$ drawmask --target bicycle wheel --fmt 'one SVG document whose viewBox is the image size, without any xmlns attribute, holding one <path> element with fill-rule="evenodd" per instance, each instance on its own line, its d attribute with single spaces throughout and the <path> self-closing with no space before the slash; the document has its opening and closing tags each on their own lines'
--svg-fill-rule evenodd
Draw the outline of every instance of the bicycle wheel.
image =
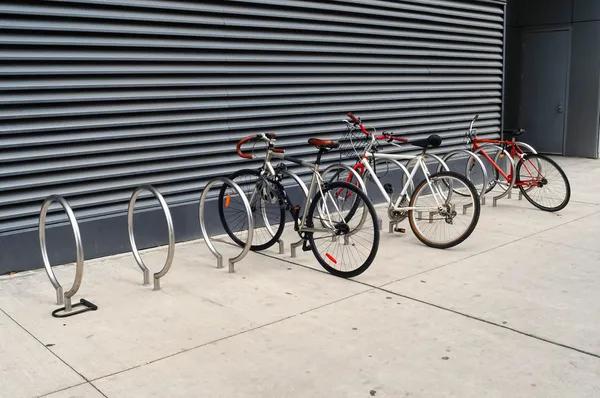
<svg viewBox="0 0 600 398">
<path fill-rule="evenodd" d="M 372 263 L 378 250 L 380 235 L 375 208 L 364 192 L 352 184 L 344 182 L 333 182 L 327 184 L 321 192 L 317 192 L 313 199 L 307 215 L 306 226 L 314 230 L 306 233 L 306 237 L 315 257 L 324 269 L 336 276 L 346 278 L 354 277 L 364 272 Z M 354 211 L 354 216 L 348 220 L 347 216 L 358 201 L 360 207 Z M 339 199 L 346 195 L 351 195 L 356 198 L 351 202 Z M 324 216 L 328 220 L 321 220 L 319 208 L 324 209 Z M 320 227 L 326 225 L 331 227 Z"/>
<path fill-rule="evenodd" d="M 254 220 L 254 232 L 251 250 L 256 251 L 264 250 L 275 244 L 281 237 L 285 224 L 285 206 L 283 196 L 283 189 L 280 184 L 274 182 L 261 179 L 259 170 L 243 169 L 232 174 L 229 178 L 240 186 L 249 201 Z M 244 246 L 247 239 L 248 230 L 246 210 L 238 193 L 229 186 L 223 185 L 219 193 L 218 202 L 219 216 L 226 233 L 237 245 Z"/>
<path fill-rule="evenodd" d="M 546 156 L 538 154 L 526 154 L 517 166 L 517 184 L 523 195 L 529 202 L 538 208 L 545 211 L 554 212 L 561 210 L 568 204 L 571 195 L 570 184 L 566 175 L 559 165 L 551 159 Z"/>
<path fill-rule="evenodd" d="M 409 220 L 411 228 L 419 240 L 427 246 L 444 249 L 458 245 L 470 236 L 477 224 L 479 219 L 481 207 L 478 194 L 474 185 L 463 175 L 453 172 L 441 172 L 432 175 L 428 180 L 423 180 L 416 189 L 410 201 Z M 455 194 L 456 189 L 463 194 L 469 193 L 465 196 Z"/>
</svg>

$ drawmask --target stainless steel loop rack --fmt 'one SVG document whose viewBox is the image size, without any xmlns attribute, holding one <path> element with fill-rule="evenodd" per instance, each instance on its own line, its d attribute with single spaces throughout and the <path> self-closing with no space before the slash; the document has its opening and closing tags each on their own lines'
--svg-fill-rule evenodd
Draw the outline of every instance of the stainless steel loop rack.
<svg viewBox="0 0 600 398">
<path fill-rule="evenodd" d="M 492 144 L 484 144 L 477 149 L 473 152 L 478 159 L 478 153 L 485 149 L 491 148 L 499 150 L 507 159 L 510 164 L 511 169 L 515 171 L 515 163 L 510 154 L 504 149 L 498 145 Z M 514 186 L 515 180 L 513 177 L 509 183 L 507 189 L 503 192 L 496 196 L 492 198 L 493 200 L 493 207 L 497 207 L 497 204 L 499 200 L 507 196 L 510 200 L 513 186 Z M 488 182 L 492 181 L 488 179 Z"/>
<path fill-rule="evenodd" d="M 442 157 L 443 162 L 447 164 L 451 158 L 458 155 L 467 156 L 467 159 L 473 159 L 474 163 L 475 161 L 482 171 L 482 187 L 479 193 L 481 205 L 485 205 L 485 196 L 488 182 L 489 182 L 487 170 L 484 163 L 476 154 L 471 151 L 464 149 L 459 149 L 448 153 Z M 437 168 L 437 172 L 442 172 L 442 164 L 440 163 Z M 466 209 L 464 207 L 463 214 Z M 465 206 L 470 208 L 470 205 Z M 469 160 L 467 160 L 468 165 Z"/>
<path fill-rule="evenodd" d="M 84 268 L 84 253 L 80 230 L 74 212 L 66 200 L 62 197 L 58 195 L 51 195 L 43 202 L 40 214 L 39 225 L 39 238 L 42 257 L 46 272 L 56 292 L 56 297 L 57 305 L 63 305 L 65 306 L 52 312 L 53 317 L 63 317 L 75 315 L 84 312 L 97 309 L 96 305 L 82 298 L 79 303 L 73 305 L 71 299 L 76 294 L 80 287 L 82 281 Z M 76 267 L 75 278 L 72 287 L 65 293 L 55 274 L 50 263 L 47 250 L 46 229 L 47 215 L 50 205 L 55 202 L 60 204 L 66 213 L 73 232 L 76 248 Z M 81 307 L 85 307 L 77 311 L 73 311 L 73 307 Z"/>
<path fill-rule="evenodd" d="M 160 192 L 152 186 L 148 185 L 144 185 L 137 188 L 133 193 L 129 202 L 128 211 L 128 230 L 129 240 L 133 256 L 143 273 L 143 285 L 150 285 L 150 271 L 144 263 L 135 242 L 134 228 L 134 224 L 133 220 L 134 216 L 135 205 L 142 192 L 147 191 L 151 193 L 157 198 L 164 213 L 166 219 L 168 231 L 168 251 L 167 258 L 163 267 L 160 271 L 154 274 L 154 290 L 160 290 L 160 278 L 164 277 L 169 271 L 173 261 L 175 252 L 175 235 L 173 221 L 168 205 Z"/>
<path fill-rule="evenodd" d="M 223 257 L 216 249 L 212 243 L 206 228 L 205 217 L 205 205 L 208 194 L 213 187 L 220 182 L 223 184 L 231 186 L 240 196 L 247 213 L 248 227 L 248 234 L 245 246 L 243 248 L 241 253 L 237 256 L 228 260 L 230 273 L 235 272 L 234 264 L 242 260 L 250 250 L 253 241 L 254 225 L 254 221 L 250 205 L 246 196 L 238 184 L 227 178 L 223 177 L 218 177 L 208 182 L 204 189 L 201 196 L 199 206 L 199 218 L 201 230 L 203 236 L 206 244 L 209 249 L 217 259 L 217 268 L 223 268 Z"/>
</svg>

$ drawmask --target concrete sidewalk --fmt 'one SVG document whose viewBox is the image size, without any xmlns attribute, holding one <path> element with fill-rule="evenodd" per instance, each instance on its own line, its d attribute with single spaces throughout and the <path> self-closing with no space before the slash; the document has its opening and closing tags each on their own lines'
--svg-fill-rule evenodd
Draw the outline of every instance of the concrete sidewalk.
<svg viewBox="0 0 600 398">
<path fill-rule="evenodd" d="M 286 255 L 278 255 L 275 249 L 260 253 L 249 253 L 233 274 L 215 268 L 215 261 L 202 240 L 177 245 L 173 267 L 157 292 L 141 285 L 142 275 L 130 254 L 88 261 L 77 299 L 83 297 L 97 304 L 100 310 L 65 319 L 52 318 L 54 292 L 43 270 L 0 279 L 0 397 L 312 397 L 600 397 L 600 242 L 600 161 L 558 157 L 571 182 L 572 198 L 567 208 L 557 214 L 541 212 L 524 200 L 502 200 L 495 209 L 488 200 L 475 233 L 459 247 L 443 251 L 426 248 L 409 231 L 403 235 L 389 235 L 384 227 L 378 257 L 367 272 L 353 280 L 338 279 L 323 271 L 310 253 L 299 252 L 297 259 L 289 257 L 289 244 L 298 238 L 291 229 L 285 231 Z M 161 267 L 167 250 L 160 248 L 144 252 L 144 259 L 154 271 Z M 57 277 L 69 288 L 75 271 L 72 266 L 57 267 Z M 216 245 L 226 258 L 236 255 L 240 250 L 223 242 Z"/>
</svg>

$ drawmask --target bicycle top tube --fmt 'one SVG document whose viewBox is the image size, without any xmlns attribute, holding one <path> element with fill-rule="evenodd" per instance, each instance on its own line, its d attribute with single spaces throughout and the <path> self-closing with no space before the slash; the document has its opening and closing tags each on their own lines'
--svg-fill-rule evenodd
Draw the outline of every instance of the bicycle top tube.
<svg viewBox="0 0 600 398">
<path fill-rule="evenodd" d="M 378 159 L 404 160 L 412 160 L 415 158 L 422 156 L 421 154 L 407 154 L 385 153 L 377 153 L 375 156 L 375 153 L 370 151 L 366 151 L 368 152 L 365 152 L 365 157 L 368 158 L 375 157 Z"/>
</svg>

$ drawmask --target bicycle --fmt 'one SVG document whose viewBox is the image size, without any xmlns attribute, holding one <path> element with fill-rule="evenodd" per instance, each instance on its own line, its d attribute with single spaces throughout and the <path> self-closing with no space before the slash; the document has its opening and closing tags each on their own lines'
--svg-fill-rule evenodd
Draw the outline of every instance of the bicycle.
<svg viewBox="0 0 600 398">
<path fill-rule="evenodd" d="M 286 221 L 286 210 L 290 214 L 294 223 L 294 229 L 302 240 L 303 251 L 312 251 L 315 257 L 322 267 L 333 275 L 346 278 L 357 276 L 364 272 L 372 263 L 378 250 L 380 234 L 376 211 L 372 203 L 364 192 L 354 185 L 343 182 L 324 182 L 319 172 L 322 155 L 339 147 L 339 142 L 312 138 L 307 141 L 318 149 L 316 161 L 311 163 L 285 154 L 283 149 L 275 147 L 275 134 L 259 134 L 246 137 L 239 141 L 236 148 L 237 155 L 246 159 L 258 159 L 254 154 L 244 153 L 241 148 L 244 144 L 260 142 L 266 143 L 266 154 L 262 165 L 255 169 L 242 169 L 228 177 L 237 183 L 247 195 L 255 220 L 254 235 L 266 237 L 266 242 L 259 244 L 252 244 L 251 251 L 263 250 L 273 245 L 281 237 Z M 243 236 L 247 226 L 246 216 L 240 200 L 233 191 L 229 192 L 227 187 L 223 185 L 218 198 L 219 216 L 227 234 L 238 245 L 246 245 Z M 287 161 L 309 168 L 312 172 L 312 177 L 305 200 L 303 215 L 299 214 L 301 207 L 293 204 L 281 182 L 283 165 L 273 167 L 271 162 L 273 158 Z M 358 200 L 351 202 L 355 212 L 352 217 L 348 217 L 347 202 L 334 194 L 339 191 L 351 195 Z"/>
<path fill-rule="evenodd" d="M 560 166 L 552 159 L 536 152 L 532 147 L 524 143 L 516 141 L 517 137 L 522 136 L 526 131 L 522 129 L 514 130 L 504 130 L 504 139 L 486 139 L 478 138 L 474 125 L 480 115 L 475 115 L 466 134 L 467 141 L 475 154 L 481 154 L 492 166 L 495 176 L 489 183 L 486 193 L 498 186 L 505 190 L 510 190 L 514 187 L 519 189 L 524 197 L 533 205 L 542 211 L 554 212 L 564 209 L 567 205 L 570 199 L 571 192 L 569 180 Z M 485 150 L 490 147 L 499 149 L 493 159 Z M 497 164 L 502 157 L 506 159 L 509 165 L 504 169 Z M 466 174 L 469 179 L 473 167 L 471 162 Z"/>
<path fill-rule="evenodd" d="M 350 133 L 358 128 L 367 139 L 363 149 L 360 144 L 352 143 L 358 159 L 355 169 L 359 171 L 365 181 L 372 180 L 378 188 L 388 206 L 388 215 L 390 219 L 390 227 L 396 226 L 407 218 L 414 234 L 421 242 L 430 247 L 444 249 L 456 246 L 464 241 L 472 234 L 478 222 L 481 208 L 478 194 L 473 184 L 463 175 L 450 171 L 443 171 L 432 174 L 429 171 L 425 160 L 428 150 L 439 147 L 443 141 L 439 135 L 432 135 L 424 139 L 410 141 L 386 131 L 379 135 L 369 132 L 358 118 L 351 113 L 347 113 L 350 120 L 344 120 Z M 391 196 L 395 191 L 391 184 L 382 184 L 374 167 L 380 159 L 389 160 L 398 165 L 408 177 L 395 201 Z M 422 149 L 419 155 L 394 154 L 382 154 L 378 140 L 384 140 L 400 149 L 399 143 L 409 143 Z M 409 187 L 414 187 L 413 181 L 420 170 L 425 178 L 415 187 L 413 193 L 409 196 Z M 410 172 L 397 161 L 407 160 L 417 162 Z M 355 178 L 353 175 L 348 175 L 345 182 L 353 183 Z M 397 232 L 405 232 L 405 229 L 393 228 Z M 449 226 L 450 232 L 443 230 L 444 226 Z M 461 232 L 458 227 L 466 227 Z M 339 177 L 341 172 L 332 178 Z M 459 233 L 452 234 L 453 230 Z"/>
</svg>

